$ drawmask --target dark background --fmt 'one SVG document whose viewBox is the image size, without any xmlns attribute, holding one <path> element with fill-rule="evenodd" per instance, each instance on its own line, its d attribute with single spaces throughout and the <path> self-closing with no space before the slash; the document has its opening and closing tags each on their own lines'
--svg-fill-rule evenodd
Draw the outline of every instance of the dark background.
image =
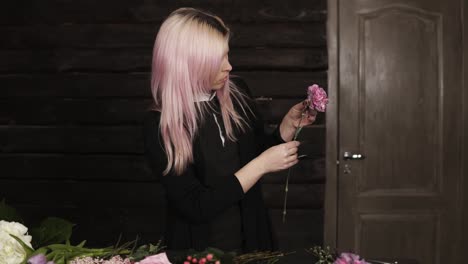
<svg viewBox="0 0 468 264">
<path fill-rule="evenodd" d="M 141 127 L 144 112 L 151 101 L 149 75 L 153 42 L 161 21 L 175 9 L 184 6 L 198 7 L 218 14 L 233 31 L 230 56 L 235 73 L 245 78 L 257 99 L 269 129 L 276 125 L 290 106 L 305 98 L 307 86 L 315 82 L 326 88 L 327 78 L 326 14 L 326 0 L 265 1 L 213 0 L 194 1 L 116 0 L 83 0 L 15 1 L 3 2 L 0 14 L 0 197 L 19 210 L 27 226 L 33 226 L 46 216 L 56 216 L 68 219 L 76 224 L 73 237 L 74 243 L 86 239 L 89 246 L 107 246 L 115 243 L 121 233 L 124 241 L 133 240 L 138 234 L 143 242 L 156 242 L 161 236 L 164 225 L 164 196 L 161 188 L 145 163 Z M 302 161 L 293 172 L 288 201 L 289 208 L 287 223 L 282 225 L 281 218 L 285 172 L 264 177 L 264 193 L 282 249 L 296 249 L 323 243 L 323 208 L 325 173 L 324 168 L 325 136 L 324 115 L 320 117 L 313 126 L 303 130 L 300 138 L 307 141 L 300 150 L 313 158 Z"/>
</svg>

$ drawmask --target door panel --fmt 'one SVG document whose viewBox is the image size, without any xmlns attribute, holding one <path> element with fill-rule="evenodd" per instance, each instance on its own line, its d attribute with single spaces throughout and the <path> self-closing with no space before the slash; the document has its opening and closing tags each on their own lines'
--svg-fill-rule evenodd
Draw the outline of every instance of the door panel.
<svg viewBox="0 0 468 264">
<path fill-rule="evenodd" d="M 367 258 L 411 258 L 425 264 L 440 263 L 458 263 L 456 258 L 459 245 L 461 220 L 460 207 L 461 192 L 458 187 L 461 181 L 462 167 L 460 160 L 463 118 L 462 111 L 462 43 L 460 10 L 463 0 L 437 1 L 433 0 L 393 1 L 338 0 L 337 60 L 338 120 L 338 147 L 339 163 L 337 177 L 337 246 L 339 250 L 358 252 Z M 366 157 L 361 160 L 343 160 L 343 152 L 359 153 Z"/>
<path fill-rule="evenodd" d="M 358 103 L 358 126 L 359 148 L 368 158 L 362 161 L 363 172 L 359 176 L 359 193 L 371 191 L 391 193 L 416 192 L 435 193 L 439 171 L 441 149 L 440 132 L 441 117 L 440 105 L 443 94 L 443 89 L 439 82 L 441 65 L 439 49 L 440 21 L 439 16 L 404 7 L 391 7 L 359 14 L 358 49 L 359 56 Z"/>
<path fill-rule="evenodd" d="M 360 226 L 358 227 L 357 240 L 360 246 L 359 251 L 368 253 L 377 256 L 414 256 L 410 258 L 418 259 L 422 263 L 433 263 L 437 253 L 438 227 L 439 222 L 436 216 L 432 214 L 407 214 L 403 215 L 373 214 L 361 214 L 359 220 Z M 391 247 L 382 247 L 382 240 Z"/>
</svg>

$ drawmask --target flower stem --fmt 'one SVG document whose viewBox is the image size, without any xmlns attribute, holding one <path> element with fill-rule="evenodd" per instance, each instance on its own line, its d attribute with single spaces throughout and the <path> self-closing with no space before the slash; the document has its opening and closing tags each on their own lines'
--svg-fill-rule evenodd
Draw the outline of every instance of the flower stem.
<svg viewBox="0 0 468 264">
<path fill-rule="evenodd" d="M 292 168 L 291 166 L 288 170 L 285 186 L 284 202 L 282 216 L 282 220 L 284 224 L 286 220 L 287 208 L 287 200 L 289 188 L 289 180 Z M 293 139 L 294 142 L 297 138 L 302 128 L 301 125 L 303 119 L 305 115 L 305 111 L 307 111 L 308 110 L 304 110 L 301 115 L 301 119 L 300 120 L 294 136 Z"/>
</svg>

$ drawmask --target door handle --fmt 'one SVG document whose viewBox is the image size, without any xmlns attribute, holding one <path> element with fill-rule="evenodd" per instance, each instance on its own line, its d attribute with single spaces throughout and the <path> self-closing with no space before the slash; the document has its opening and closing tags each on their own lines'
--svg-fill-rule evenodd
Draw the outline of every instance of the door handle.
<svg viewBox="0 0 468 264">
<path fill-rule="evenodd" d="M 353 153 L 346 151 L 345 151 L 343 155 L 343 159 L 346 160 L 361 160 L 365 159 L 365 156 L 361 154 L 357 153 Z"/>
</svg>

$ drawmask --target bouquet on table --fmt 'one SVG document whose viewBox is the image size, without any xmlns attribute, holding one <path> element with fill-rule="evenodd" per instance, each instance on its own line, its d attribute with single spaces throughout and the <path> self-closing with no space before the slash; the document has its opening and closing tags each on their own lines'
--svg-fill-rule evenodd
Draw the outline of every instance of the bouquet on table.
<svg viewBox="0 0 468 264">
<path fill-rule="evenodd" d="M 358 255 L 351 253 L 343 253 L 339 254 L 332 252 L 329 247 L 323 248 L 319 246 L 316 246 L 306 250 L 313 255 L 318 259 L 314 264 L 371 264 L 373 263 L 367 262 Z"/>
<path fill-rule="evenodd" d="M 85 248 L 85 240 L 77 245 L 71 245 L 69 241 L 72 233 L 73 224 L 61 218 L 49 217 L 42 221 L 39 227 L 28 230 L 19 216 L 13 208 L 6 205 L 4 201 L 0 203 L 0 264 L 224 264 L 273 263 L 286 254 L 279 252 L 257 252 L 239 255 L 229 252 L 224 252 L 215 248 L 209 248 L 202 252 L 191 250 L 179 252 L 172 252 L 170 261 L 160 240 L 156 245 L 151 244 L 135 247 L 136 241 L 105 248 Z"/>
<path fill-rule="evenodd" d="M 4 202 L 0 202 L 0 264 L 7 264 L 256 264 L 272 264 L 277 262 L 283 257 L 296 252 L 284 253 L 280 251 L 272 252 L 268 251 L 260 252 L 255 252 L 239 255 L 232 252 L 224 252 L 215 248 L 209 248 L 201 252 L 193 250 L 170 252 L 170 260 L 168 256 L 169 252 L 164 252 L 165 248 L 160 241 L 156 245 L 150 244 L 136 247 L 134 242 L 103 248 L 84 248 L 85 241 L 75 246 L 70 244 L 69 240 L 71 236 L 73 224 L 63 219 L 57 218 L 48 218 L 42 221 L 39 227 L 30 230 L 23 224 L 21 219 L 13 208 L 7 206 Z M 366 264 L 371 263 L 360 259 L 357 255 L 346 253 L 340 255 L 334 254 L 328 249 L 323 249 L 317 246 L 306 251 L 314 255 L 318 260 L 315 264 Z"/>
</svg>

